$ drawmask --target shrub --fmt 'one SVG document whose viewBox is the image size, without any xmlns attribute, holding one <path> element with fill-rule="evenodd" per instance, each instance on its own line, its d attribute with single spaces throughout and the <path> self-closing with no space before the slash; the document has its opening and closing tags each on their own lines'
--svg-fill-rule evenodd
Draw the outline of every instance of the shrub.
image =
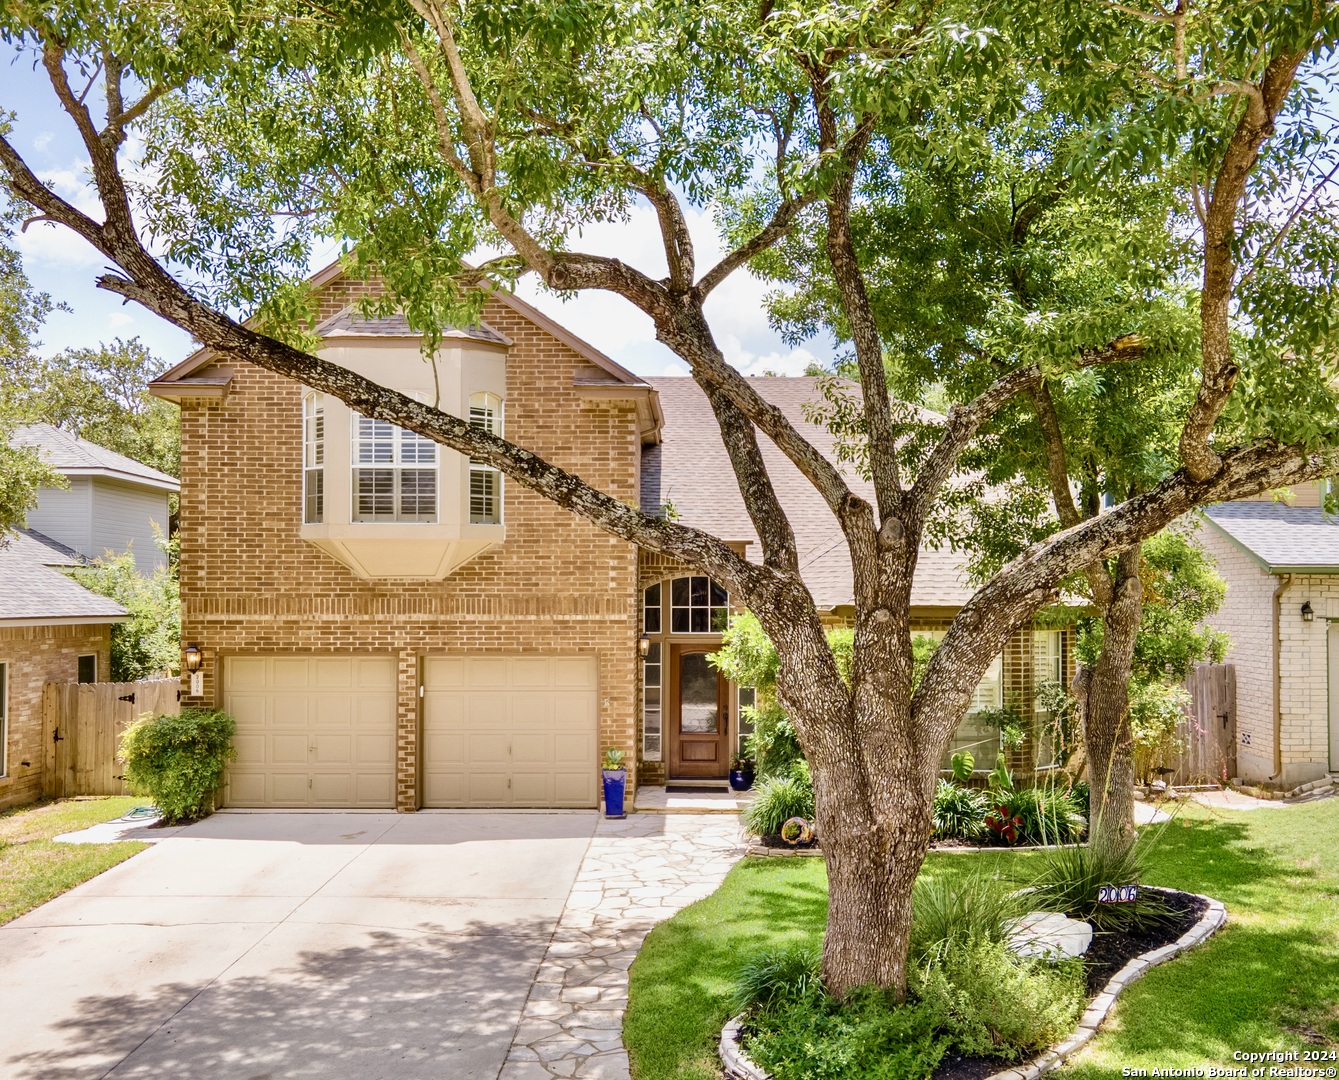
<svg viewBox="0 0 1339 1080">
<path fill-rule="evenodd" d="M 960 880 L 922 876 L 916 880 L 912 898 L 913 909 L 909 951 L 912 961 L 918 963 L 947 945 L 972 940 L 1003 940 L 1005 923 L 1024 914 L 1025 906 L 1021 898 L 1010 888 L 995 879 L 978 873 Z"/>
<path fill-rule="evenodd" d="M 815 813 L 814 792 L 807 765 L 801 760 L 789 775 L 768 777 L 758 787 L 755 799 L 744 813 L 745 826 L 751 831 L 766 836 L 778 835 L 783 824 L 791 817 L 813 818 Z"/>
<path fill-rule="evenodd" d="M 940 1031 L 940 1017 L 933 1007 L 920 1003 L 894 1004 L 888 994 L 872 989 L 855 992 L 842 1004 L 821 993 L 794 1000 L 752 1017 L 744 1038 L 749 1056 L 776 1080 L 928 1080 L 947 1049 L 948 1041 Z"/>
<path fill-rule="evenodd" d="M 820 970 L 821 956 L 818 949 L 802 944 L 787 947 L 760 950 L 745 963 L 737 977 L 731 1006 L 734 1012 L 755 1009 L 769 1010 L 787 1002 L 796 1001 L 821 992 Z"/>
<path fill-rule="evenodd" d="M 1015 822 L 1016 837 L 1008 842 L 1041 843 L 1069 843 L 1082 837 L 1087 830 L 1087 819 L 1069 790 L 1048 785 L 1031 788 L 1012 788 L 1007 790 L 990 792 L 988 799 L 990 809 L 997 812 L 999 817 Z"/>
<path fill-rule="evenodd" d="M 985 832 L 984 818 L 988 808 L 984 792 L 959 786 L 942 779 L 937 784 L 933 807 L 934 836 L 948 838 L 977 839 Z"/>
<path fill-rule="evenodd" d="M 1049 1046 L 1073 1028 L 1085 1004 L 1083 965 L 1077 959 L 1055 964 L 1018 958 L 1001 939 L 974 937 L 943 943 L 910 973 L 913 989 L 950 1036 L 954 1050 L 966 1056 L 1011 1058 Z"/>
<path fill-rule="evenodd" d="M 1185 717 L 1191 700 L 1189 692 L 1182 686 L 1161 681 L 1153 681 L 1131 685 L 1129 716 L 1134 745 L 1134 764 L 1137 778 L 1147 784 L 1156 768 L 1165 766 L 1182 752 L 1184 744 L 1177 734 L 1178 725 Z"/>
<path fill-rule="evenodd" d="M 1108 846 L 1090 845 L 1048 849 L 1039 855 L 1040 869 L 1029 883 L 1031 891 L 1026 894 L 1030 905 L 1037 910 L 1056 911 L 1090 923 L 1100 932 L 1138 928 L 1167 919 L 1172 914 L 1160 894 L 1141 891 L 1137 902 L 1105 904 L 1098 902 L 1098 886 L 1137 884 L 1143 875 L 1145 861 L 1143 845 L 1135 844 L 1122 851 L 1113 851 Z"/>
<path fill-rule="evenodd" d="M 236 755 L 230 744 L 235 728 L 235 719 L 220 710 L 186 709 L 178 716 L 143 716 L 128 727 L 121 737 L 118 759 L 124 762 L 126 779 L 136 792 L 151 796 L 167 823 L 197 819 L 212 812 L 212 794 L 221 784 L 225 767 Z"/>
</svg>

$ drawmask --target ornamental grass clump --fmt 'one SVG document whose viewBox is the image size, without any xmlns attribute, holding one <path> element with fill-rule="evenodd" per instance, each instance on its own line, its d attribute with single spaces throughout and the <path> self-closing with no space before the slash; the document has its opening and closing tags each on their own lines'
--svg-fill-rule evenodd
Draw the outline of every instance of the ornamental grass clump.
<svg viewBox="0 0 1339 1080">
<path fill-rule="evenodd" d="M 787 775 L 769 777 L 758 786 L 754 800 L 744 812 L 744 822 L 749 831 L 764 836 L 779 836 L 782 827 L 789 818 L 800 817 L 811 821 L 815 815 L 814 792 L 807 765 L 800 760 Z"/>
<path fill-rule="evenodd" d="M 235 720 L 222 710 L 190 708 L 177 715 L 143 716 L 128 727 L 121 737 L 118 759 L 124 763 L 126 780 L 136 792 L 151 797 L 166 824 L 194 820 L 212 813 L 214 793 L 221 785 L 225 768 L 235 755 L 231 742 L 235 729 Z"/>
<path fill-rule="evenodd" d="M 980 839 L 986 831 L 985 817 L 989 808 L 984 792 L 958 785 L 941 778 L 937 783 L 933 805 L 933 830 L 936 838 L 973 840 Z"/>
<path fill-rule="evenodd" d="M 912 961 L 918 963 L 941 952 L 945 946 L 973 940 L 1002 941 L 1005 935 L 1005 927 L 1024 913 L 1026 908 L 1022 898 L 1008 885 L 994 878 L 978 873 L 963 879 L 921 876 L 916 880 L 912 900 L 913 905 L 909 952 Z"/>
<path fill-rule="evenodd" d="M 1137 885 L 1144 876 L 1147 846 L 1143 841 L 1119 848 L 1099 844 L 1049 849 L 1039 854 L 1040 869 L 1029 882 L 1028 903 L 1036 910 L 1054 911 L 1091 924 L 1097 932 L 1114 932 L 1142 928 L 1171 918 L 1173 914 L 1160 893 L 1140 889 L 1135 902 L 1104 903 L 1099 900 L 1099 887 Z"/>
</svg>

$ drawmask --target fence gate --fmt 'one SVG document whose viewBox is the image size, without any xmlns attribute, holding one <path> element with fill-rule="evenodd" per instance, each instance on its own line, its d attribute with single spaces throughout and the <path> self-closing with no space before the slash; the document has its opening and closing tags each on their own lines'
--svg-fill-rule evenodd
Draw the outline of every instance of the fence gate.
<svg viewBox="0 0 1339 1080">
<path fill-rule="evenodd" d="M 1189 713 L 1179 725 L 1178 733 L 1183 749 L 1171 782 L 1177 785 L 1220 783 L 1236 775 L 1236 689 L 1235 670 L 1232 665 L 1197 664 L 1184 684 L 1192 698 Z"/>
<path fill-rule="evenodd" d="M 179 682 L 175 679 L 159 679 L 124 683 L 47 683 L 44 688 L 42 713 L 44 744 L 43 797 L 130 794 L 120 775 L 123 770 L 115 758 L 121 734 L 128 725 L 144 713 L 176 715 L 179 711 Z"/>
</svg>

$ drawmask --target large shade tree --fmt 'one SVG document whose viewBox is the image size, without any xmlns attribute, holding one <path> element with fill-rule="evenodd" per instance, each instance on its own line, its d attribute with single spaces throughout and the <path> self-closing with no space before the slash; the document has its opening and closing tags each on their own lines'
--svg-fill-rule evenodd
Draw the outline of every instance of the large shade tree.
<svg viewBox="0 0 1339 1080">
<path fill-rule="evenodd" d="M 865 983 L 903 989 L 911 888 L 925 853 L 937 765 L 980 677 L 1013 628 L 1032 617 L 1073 573 L 1137 545 L 1190 508 L 1331 472 L 1330 433 L 1263 424 L 1233 440 L 1219 426 L 1243 367 L 1231 333 L 1241 210 L 1301 67 L 1328 45 L 1330 5 L 1251 4 L 1261 18 L 1242 24 L 1210 7 L 1194 26 L 1228 66 L 1208 103 L 1180 72 L 1188 38 L 1184 24 L 1111 4 L 1072 22 L 1059 5 L 895 3 L 867 5 L 518 0 L 497 5 L 415 0 L 399 5 L 251 3 L 199 11 L 186 3 L 91 1 L 7 6 L 3 34 L 16 47 L 35 54 L 87 150 L 99 210 L 87 214 L 43 185 L 10 138 L 0 141 L 0 159 L 15 197 L 87 239 L 112 265 L 97 283 L 187 329 L 205 345 L 337 396 L 362 413 L 401 425 L 478 459 L 616 536 L 687 562 L 722 581 L 755 613 L 779 652 L 778 690 L 811 764 L 831 889 L 823 975 L 835 994 Z M 972 139 L 918 140 L 917 125 L 929 114 L 974 131 L 982 115 L 1024 107 L 1014 66 L 1063 63 L 1086 116 L 1112 124 L 1100 143 L 1142 152 L 1145 168 L 1175 149 L 1142 100 L 1155 92 L 1170 126 L 1214 125 L 1198 166 L 1207 187 L 1200 387 L 1181 418 L 1180 468 L 1118 508 L 1031 544 L 987 580 L 959 614 L 913 691 L 909 604 L 918 551 L 933 510 L 986 423 L 1049 377 L 1132 360 L 1147 343 L 1126 331 L 1005 370 L 909 451 L 889 401 L 880 336 L 850 222 L 858 179 L 876 152 L 972 154 Z M 529 272 L 557 291 L 607 290 L 634 304 L 690 370 L 710 402 L 763 554 L 752 564 L 712 534 L 638 511 L 520 447 L 318 358 L 298 325 L 310 308 L 298 282 L 307 244 L 317 234 L 347 240 L 351 273 L 378 272 L 393 303 L 427 334 L 477 301 L 472 285 L 504 286 Z M 857 497 L 843 474 L 726 362 L 704 307 L 715 288 L 792 230 L 819 223 L 863 389 L 860 423 L 876 497 Z M 800 569 L 794 534 L 758 450 L 760 438 L 773 442 L 819 492 L 848 540 L 855 590 L 854 652 L 849 684 L 842 680 Z M 636 204 L 653 209 L 663 243 L 664 266 L 640 268 L 580 249 L 580 226 L 625 215 Z M 749 204 L 730 224 L 733 248 L 713 266 L 699 266 L 685 205 Z M 1286 395 L 1267 379 L 1249 388 L 1262 416 L 1289 413 Z M 148 146 L 132 180 L 125 147 L 138 125 Z M 465 272 L 461 259 L 485 244 L 500 254 Z M 236 311 L 258 305 L 257 322 L 243 324 Z"/>
</svg>

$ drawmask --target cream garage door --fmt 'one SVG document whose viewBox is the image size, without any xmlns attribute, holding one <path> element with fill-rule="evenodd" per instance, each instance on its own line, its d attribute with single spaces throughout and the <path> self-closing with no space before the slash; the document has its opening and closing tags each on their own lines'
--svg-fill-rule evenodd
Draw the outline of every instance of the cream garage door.
<svg viewBox="0 0 1339 1080">
<path fill-rule="evenodd" d="M 597 677 L 593 656 L 479 656 L 469 657 L 430 657 L 425 660 L 423 729 L 424 737 L 423 802 L 428 807 L 531 807 L 584 808 L 597 806 Z"/>
<path fill-rule="evenodd" d="M 244 807 L 346 807 L 389 808 L 394 806 L 396 667 L 394 658 L 304 655 L 225 657 L 223 695 L 224 708 L 238 721 L 234 743 L 238 757 L 229 770 L 225 804 Z"/>
</svg>

